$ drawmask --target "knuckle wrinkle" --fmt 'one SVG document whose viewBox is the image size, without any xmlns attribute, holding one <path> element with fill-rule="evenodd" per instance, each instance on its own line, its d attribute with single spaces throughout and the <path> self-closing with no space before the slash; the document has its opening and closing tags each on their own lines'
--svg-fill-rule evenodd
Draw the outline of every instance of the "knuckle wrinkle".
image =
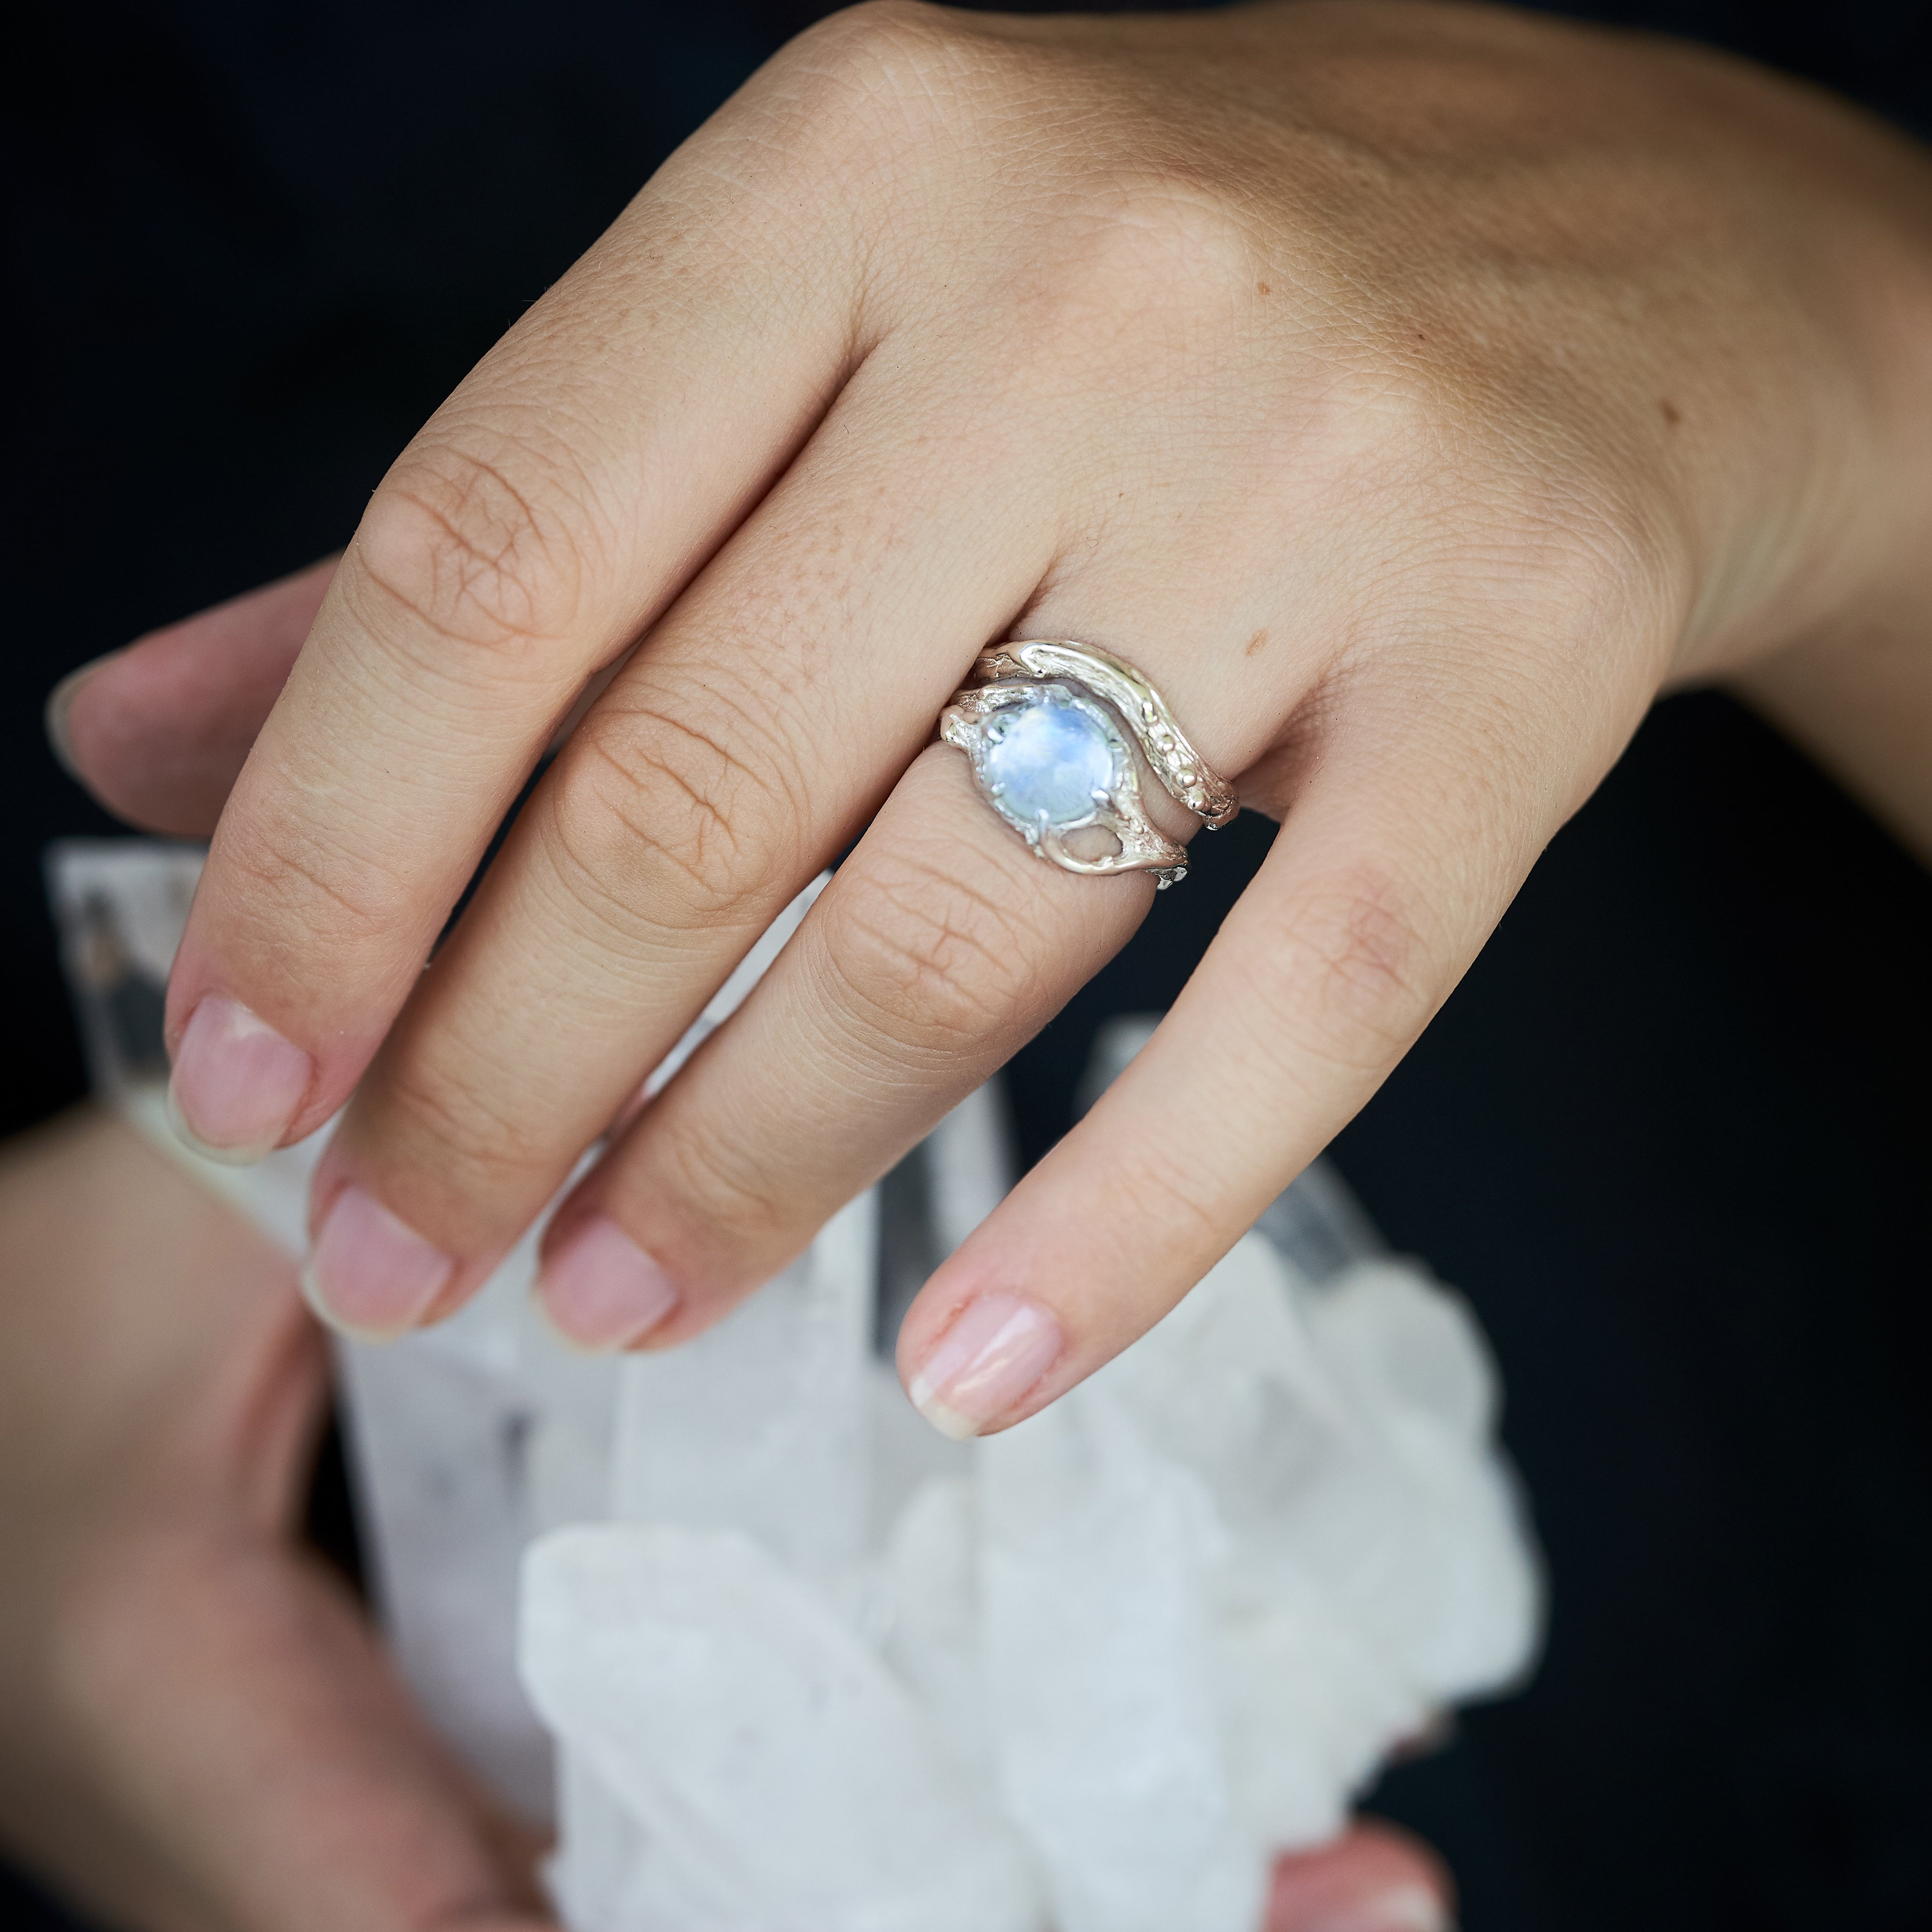
<svg viewBox="0 0 1932 1932">
<path fill-rule="evenodd" d="M 553 830 L 566 874 L 606 903 L 632 909 L 668 883 L 683 898 L 692 924 L 735 918 L 794 856 L 790 806 L 769 781 L 720 734 L 668 710 L 593 714 L 573 740 L 553 818 Z"/>
<path fill-rule="evenodd" d="M 1024 998 L 1029 937 L 998 906 L 958 882 L 917 870 L 903 879 L 878 876 L 854 880 L 836 904 L 836 916 L 825 941 L 825 956 L 850 1005 L 905 1045 L 942 1049 L 983 1040 Z"/>
<path fill-rule="evenodd" d="M 580 614 L 584 572 L 574 506 L 555 482 L 526 472 L 527 459 L 445 442 L 409 452 L 382 484 L 356 542 L 358 556 L 368 580 L 424 628 L 442 640 L 512 655 L 554 645 L 568 636 Z"/>
<path fill-rule="evenodd" d="M 1318 883 L 1278 909 L 1260 988 L 1279 1036 L 1323 1060 L 1364 1072 L 1379 1072 L 1400 1054 L 1426 1019 L 1434 1000 L 1426 950 L 1391 880 L 1366 868 Z"/>
</svg>

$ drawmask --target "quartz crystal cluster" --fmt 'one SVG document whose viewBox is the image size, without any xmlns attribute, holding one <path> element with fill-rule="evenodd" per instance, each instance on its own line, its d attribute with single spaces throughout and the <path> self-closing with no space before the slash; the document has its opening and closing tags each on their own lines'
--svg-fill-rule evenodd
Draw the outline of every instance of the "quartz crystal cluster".
<svg viewBox="0 0 1932 1932">
<path fill-rule="evenodd" d="M 1488 1450 L 1494 1390 L 1480 1345 L 1462 1306 L 1407 1264 L 1365 1259 L 1318 1288 L 1254 1234 L 1154 1334 L 1045 1414 L 929 1468 L 906 1494 L 882 1388 L 875 1388 L 872 1442 L 851 1442 L 852 1378 L 794 1388 L 794 1425 L 812 1415 L 847 1439 L 810 1468 L 760 1450 L 776 1427 L 727 1366 L 754 1339 L 718 1334 L 709 1396 L 620 1440 L 640 1475 L 693 1458 L 708 1493 L 701 1504 L 664 1468 L 631 1521 L 567 1529 L 538 1541 L 525 1563 L 524 1678 L 603 1808 L 577 1842 L 568 1809 L 559 1877 L 574 1922 L 593 1932 L 700 1927 L 825 1932 L 1256 1932 L 1271 1853 L 1327 1838 L 1391 1746 L 1421 1733 L 1448 1701 L 1496 1688 L 1523 1668 L 1533 1640 L 1537 1596 L 1507 1480 Z M 751 1321 L 799 1340 L 860 1339 L 836 1280 L 785 1282 Z M 856 1504 L 868 1484 L 899 1497 L 853 1561 Z M 718 1474 L 748 1453 L 764 1480 L 740 1491 Z"/>
<path fill-rule="evenodd" d="M 609 1361 L 571 1354 L 529 1309 L 530 1245 L 452 1322 L 398 1345 L 341 1348 L 350 1432 L 381 1600 L 401 1665 L 436 1722 L 510 1802 L 556 1819 L 553 1894 L 572 1932 L 1256 1932 L 1271 1856 L 1328 1837 L 1390 1750 L 1427 1732 L 1448 1704 L 1504 1687 L 1529 1666 L 1538 1628 L 1538 1574 L 1509 1472 L 1495 1448 L 1496 1380 L 1468 1310 L 1414 1264 L 1388 1257 L 1334 1174 L 1317 1163 L 1165 1322 L 1048 1412 L 984 1442 L 943 1442 L 905 1404 L 881 1351 L 906 1289 L 995 1203 L 1008 1176 L 997 1106 L 984 1092 L 952 1115 L 906 1167 L 834 1220 L 803 1258 L 716 1328 L 680 1351 Z M 211 1168 L 164 1144 L 280 1238 L 294 1242 L 314 1143 L 248 1170 Z M 768 937 L 700 1025 L 719 1024 L 795 923 Z M 100 926 L 103 868 L 82 852 L 66 899 Z M 1116 1023 L 1096 1054 L 1096 1088 L 1132 1054 L 1146 1026 Z M 152 1084 L 114 1083 L 132 1118 L 164 1136 Z"/>
</svg>

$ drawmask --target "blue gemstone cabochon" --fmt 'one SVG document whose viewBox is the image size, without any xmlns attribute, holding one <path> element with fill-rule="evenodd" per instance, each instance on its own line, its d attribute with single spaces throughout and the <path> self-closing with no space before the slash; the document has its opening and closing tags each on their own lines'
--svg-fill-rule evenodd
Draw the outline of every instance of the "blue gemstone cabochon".
<svg viewBox="0 0 1932 1932">
<path fill-rule="evenodd" d="M 984 782 L 1004 812 L 1018 821 L 1064 828 L 1085 822 L 1095 814 L 1094 794 L 1110 791 L 1118 781 L 1116 751 L 1101 722 L 1060 692 L 1044 688 L 987 720 L 986 748 L 980 763 Z"/>
</svg>

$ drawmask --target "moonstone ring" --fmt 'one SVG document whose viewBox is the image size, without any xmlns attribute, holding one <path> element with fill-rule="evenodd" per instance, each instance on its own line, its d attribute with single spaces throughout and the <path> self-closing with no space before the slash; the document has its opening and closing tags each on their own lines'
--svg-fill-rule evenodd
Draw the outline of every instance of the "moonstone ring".
<svg viewBox="0 0 1932 1932">
<path fill-rule="evenodd" d="M 1162 889 L 1186 876 L 1185 853 L 1150 823 L 1142 806 L 1136 749 L 1156 780 L 1180 803 L 1215 830 L 1230 821 L 1239 808 L 1234 794 L 1188 742 L 1160 694 L 1132 665 L 1097 648 L 1062 639 L 1002 644 L 981 652 L 974 666 L 977 682 L 956 693 L 939 721 L 941 737 L 966 753 L 982 794 L 1041 859 L 1085 875 L 1151 870 Z M 1094 827 L 1109 836 L 1118 850 L 1072 852 L 1066 841 Z"/>
</svg>

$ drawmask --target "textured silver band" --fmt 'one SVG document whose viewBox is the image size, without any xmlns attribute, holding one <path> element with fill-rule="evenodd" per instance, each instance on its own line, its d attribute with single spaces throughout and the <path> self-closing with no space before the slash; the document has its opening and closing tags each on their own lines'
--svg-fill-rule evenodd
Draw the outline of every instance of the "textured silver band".
<svg viewBox="0 0 1932 1932">
<path fill-rule="evenodd" d="M 1214 830 L 1228 823 L 1239 809 L 1232 791 L 1192 746 L 1160 694 L 1138 670 L 1110 653 L 1070 640 L 1033 640 L 994 646 L 980 654 L 974 668 L 979 682 L 956 693 L 939 721 L 941 737 L 967 754 L 982 795 L 1040 857 L 1070 872 L 1090 876 L 1149 870 L 1162 889 L 1186 876 L 1185 851 L 1153 825 L 1142 802 L 1138 774 L 1129 739 L 1155 777 L 1176 800 Z M 1085 799 L 1060 797 L 1058 818 L 1043 807 L 1026 809 L 1026 790 L 998 769 L 1000 733 L 1024 713 L 1056 714 L 1062 729 L 1070 729 L 1090 756 L 1105 746 L 1108 774 Z M 1112 835 L 1120 848 L 1116 853 L 1082 858 L 1068 849 L 1066 835 L 1097 826 Z"/>
<path fill-rule="evenodd" d="M 1176 801 L 1200 818 L 1210 830 L 1231 823 L 1240 808 L 1234 794 L 1186 738 L 1162 697 L 1133 666 L 1100 648 L 1069 640 L 1036 640 L 989 646 L 976 659 L 975 674 L 980 683 L 1016 677 L 1039 681 L 1064 680 L 1078 684 L 1110 704 L 1133 734 L 1150 770 Z"/>
</svg>

